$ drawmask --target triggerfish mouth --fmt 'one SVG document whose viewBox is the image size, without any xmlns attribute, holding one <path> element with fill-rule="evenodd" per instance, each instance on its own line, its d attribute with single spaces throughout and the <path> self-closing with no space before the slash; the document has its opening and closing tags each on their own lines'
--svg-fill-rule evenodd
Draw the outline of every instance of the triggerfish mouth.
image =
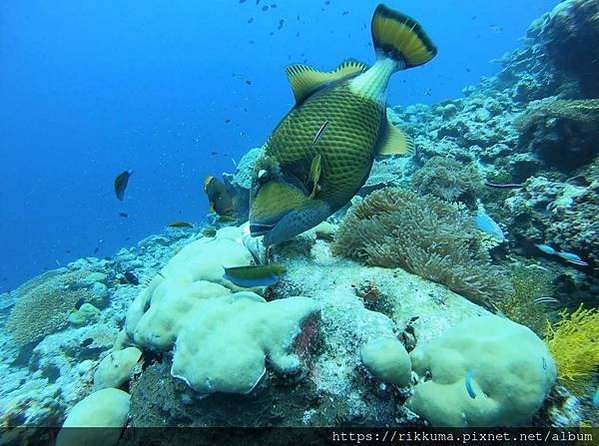
<svg viewBox="0 0 599 446">
<path fill-rule="evenodd" d="M 373 14 L 371 29 L 377 61 L 370 67 L 358 61 L 348 60 L 331 72 L 321 72 L 305 65 L 292 65 L 285 68 L 295 99 L 295 105 L 273 131 L 254 167 L 250 197 L 250 229 L 252 236 L 264 235 L 264 245 L 271 245 L 287 240 L 315 226 L 348 203 L 367 180 L 376 155 L 400 155 L 413 153 L 414 145 L 403 132 L 389 123 L 386 113 L 386 92 L 388 83 L 393 73 L 428 63 L 438 51 L 417 21 L 380 4 Z"/>
</svg>

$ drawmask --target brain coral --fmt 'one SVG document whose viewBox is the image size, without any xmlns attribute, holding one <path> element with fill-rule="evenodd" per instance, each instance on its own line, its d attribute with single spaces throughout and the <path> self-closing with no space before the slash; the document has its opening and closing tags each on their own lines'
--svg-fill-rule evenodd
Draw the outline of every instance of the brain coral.
<svg viewBox="0 0 599 446">
<path fill-rule="evenodd" d="M 467 319 L 446 332 L 440 337 L 412 351 L 411 356 L 414 371 L 424 378 L 415 386 L 413 395 L 408 401 L 409 407 L 420 415 L 428 419 L 432 426 L 473 427 L 514 426 L 529 425 L 533 416 L 539 409 L 556 380 L 556 368 L 555 363 L 545 343 L 526 327 L 497 316 L 485 316 Z"/>
<path fill-rule="evenodd" d="M 69 271 L 63 268 L 49 271 L 28 281 L 16 290 L 17 297 L 15 306 L 6 325 L 6 329 L 10 332 L 13 339 L 17 345 L 22 346 L 39 340 L 49 334 L 59 331 L 67 325 L 70 312 L 74 310 L 77 304 L 90 298 L 90 291 L 78 285 L 78 282 L 91 273 L 87 270 Z"/>
<path fill-rule="evenodd" d="M 333 247 L 335 253 L 363 261 L 367 264 L 386 267 L 401 267 L 425 278 L 442 284 L 478 304 L 490 308 L 494 308 L 493 300 L 503 297 L 512 291 L 510 282 L 502 269 L 492 264 L 471 218 L 462 206 L 430 196 L 421 197 L 412 192 L 399 189 L 386 188 L 373 193 L 351 208 L 338 230 L 337 239 Z"/>
</svg>

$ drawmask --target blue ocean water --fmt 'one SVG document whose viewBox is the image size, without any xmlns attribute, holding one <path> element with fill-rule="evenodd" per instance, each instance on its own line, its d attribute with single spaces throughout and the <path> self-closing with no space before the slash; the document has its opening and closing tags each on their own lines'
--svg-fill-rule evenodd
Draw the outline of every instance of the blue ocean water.
<svg viewBox="0 0 599 446">
<path fill-rule="evenodd" d="M 31 276 L 86 255 L 106 256 L 160 229 L 173 220 L 204 221 L 208 203 L 201 189 L 204 176 L 234 170 L 234 164 L 249 148 L 261 145 L 293 102 L 282 70 L 287 63 L 304 62 L 323 69 L 331 69 L 348 56 L 372 63 L 369 22 L 377 0 L 260 0 L 240 0 L 89 2 L 32 0 L 0 3 L 0 161 L 2 168 L 0 195 L 0 291 L 11 289 Z M 531 21 L 557 4 L 558 0 L 443 0 L 412 2 L 388 1 L 389 5 L 417 18 L 439 47 L 439 56 L 424 68 L 397 74 L 391 82 L 389 102 L 393 104 L 431 103 L 459 96 L 462 88 L 498 71 L 500 66 L 489 62 L 517 46 Z M 134 171 L 124 202 L 117 201 L 112 188 L 115 175 L 126 168 Z M 129 213 L 129 218 L 118 217 L 119 212 Z"/>
</svg>

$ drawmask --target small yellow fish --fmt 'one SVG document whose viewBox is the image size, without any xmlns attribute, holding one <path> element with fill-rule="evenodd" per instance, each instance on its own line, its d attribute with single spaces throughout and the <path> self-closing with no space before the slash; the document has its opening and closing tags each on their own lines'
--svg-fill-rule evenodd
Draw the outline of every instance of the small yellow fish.
<svg viewBox="0 0 599 446">
<path fill-rule="evenodd" d="M 253 171 L 250 195 L 250 228 L 252 236 L 264 235 L 264 245 L 270 245 L 287 240 L 313 227 L 347 204 L 367 180 L 376 155 L 412 154 L 415 148 L 409 138 L 386 119 L 386 86 L 394 72 L 425 64 L 437 54 L 437 49 L 417 21 L 380 4 L 373 14 L 371 26 L 377 60 L 372 67 L 349 59 L 332 72 L 320 72 L 306 65 L 291 65 L 285 70 L 296 101 L 295 105 L 273 131 Z"/>
</svg>

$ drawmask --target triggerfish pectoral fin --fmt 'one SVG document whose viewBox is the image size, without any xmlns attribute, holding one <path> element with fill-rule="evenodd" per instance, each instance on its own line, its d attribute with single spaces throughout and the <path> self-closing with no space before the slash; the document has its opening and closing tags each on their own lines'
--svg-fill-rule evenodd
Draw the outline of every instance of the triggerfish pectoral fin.
<svg viewBox="0 0 599 446">
<path fill-rule="evenodd" d="M 407 155 L 405 154 L 413 155 L 415 152 L 415 146 L 410 137 L 389 122 L 387 124 L 378 147 L 377 150 L 377 154 L 385 156 L 390 155 Z"/>
<path fill-rule="evenodd" d="M 280 220 L 276 224 L 264 237 L 264 244 L 267 246 L 281 242 L 286 240 L 315 226 L 327 218 L 331 212 L 330 206 L 323 201 L 316 200 L 314 206 L 307 207 L 290 211 Z"/>
<path fill-rule="evenodd" d="M 318 182 L 319 182 L 322 170 L 322 157 L 319 153 L 313 160 L 311 164 L 309 175 L 309 179 L 312 184 L 312 190 L 309 198 L 314 198 L 317 194 L 319 190 L 319 186 Z"/>
</svg>

